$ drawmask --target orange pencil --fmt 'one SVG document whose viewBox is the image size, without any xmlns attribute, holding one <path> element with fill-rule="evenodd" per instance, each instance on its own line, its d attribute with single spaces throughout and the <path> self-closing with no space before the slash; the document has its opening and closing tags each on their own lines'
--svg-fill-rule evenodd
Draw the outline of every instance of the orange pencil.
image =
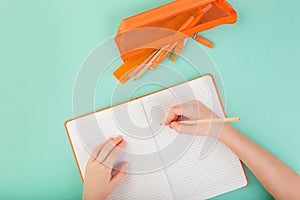
<svg viewBox="0 0 300 200">
<path fill-rule="evenodd" d="M 200 20 L 205 13 L 206 12 L 211 8 L 213 7 L 211 6 L 213 5 L 209 4 L 208 5 L 204 7 L 204 8 L 200 10 L 198 15 L 192 19 L 190 17 L 188 20 L 182 27 L 180 27 L 178 31 L 182 31 L 182 30 L 190 28 L 196 25 Z M 161 53 L 161 55 L 155 60 L 153 64 L 150 68 L 150 70 L 156 69 L 155 68 L 156 66 L 163 61 L 163 60 L 169 53 L 173 48 L 175 48 L 178 43 L 177 41 L 176 43 L 165 51 Z M 203 38 L 199 38 L 199 39 L 195 41 L 197 41 L 211 48 L 215 45 L 210 41 Z"/>
<path fill-rule="evenodd" d="M 176 42 L 170 45 L 168 45 L 161 49 L 162 50 L 158 52 L 159 56 L 154 61 L 150 68 L 150 70 L 153 70 L 169 53 L 177 44 L 179 42 Z M 181 31 L 187 28 L 189 24 L 193 21 L 195 17 L 193 16 L 192 16 L 177 30 L 180 31 Z"/>
<path fill-rule="evenodd" d="M 149 68 L 153 62 L 157 57 L 160 54 L 156 53 L 160 50 L 156 50 L 152 55 L 147 58 L 148 59 L 144 61 L 141 66 L 141 70 L 140 68 L 134 79 L 135 80 L 139 79 Z"/>
<path fill-rule="evenodd" d="M 214 47 L 214 43 L 201 36 L 197 35 L 195 35 L 194 40 L 210 48 L 213 48 Z"/>
</svg>

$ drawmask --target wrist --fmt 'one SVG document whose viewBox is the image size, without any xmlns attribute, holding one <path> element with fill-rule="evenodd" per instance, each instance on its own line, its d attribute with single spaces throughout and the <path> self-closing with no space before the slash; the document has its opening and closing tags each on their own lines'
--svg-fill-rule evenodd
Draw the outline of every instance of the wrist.
<svg viewBox="0 0 300 200">
<path fill-rule="evenodd" d="M 229 123 L 224 123 L 224 125 L 220 136 L 219 139 L 222 143 L 227 144 L 228 139 L 233 132 L 237 130 Z"/>
<path fill-rule="evenodd" d="M 99 194 L 96 192 L 88 191 L 90 192 L 83 191 L 82 200 L 103 200 L 107 199 L 107 196 L 104 194 Z"/>
</svg>

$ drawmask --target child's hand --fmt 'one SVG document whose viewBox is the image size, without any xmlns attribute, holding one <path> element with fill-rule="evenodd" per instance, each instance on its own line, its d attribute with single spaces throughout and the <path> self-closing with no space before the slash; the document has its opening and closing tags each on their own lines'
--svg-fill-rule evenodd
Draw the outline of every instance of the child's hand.
<svg viewBox="0 0 300 200">
<path fill-rule="evenodd" d="M 121 136 L 115 138 L 111 138 L 96 148 L 95 149 L 86 166 L 85 178 L 83 194 L 83 200 L 102 200 L 107 198 L 113 191 L 121 181 L 124 177 L 126 175 L 127 163 L 123 163 L 119 171 L 112 175 L 112 168 L 116 159 L 119 154 L 121 150 L 125 145 L 125 142 Z"/>
<path fill-rule="evenodd" d="M 195 100 L 194 100 L 187 102 L 173 106 L 170 110 L 168 115 L 164 123 L 166 125 L 173 129 L 177 132 L 186 134 L 195 135 L 202 135 L 202 136 L 207 134 L 210 124 L 211 123 L 200 125 L 188 125 L 180 124 L 179 120 L 191 120 L 210 119 L 217 118 L 215 114 L 212 111 L 199 101 Z"/>
</svg>

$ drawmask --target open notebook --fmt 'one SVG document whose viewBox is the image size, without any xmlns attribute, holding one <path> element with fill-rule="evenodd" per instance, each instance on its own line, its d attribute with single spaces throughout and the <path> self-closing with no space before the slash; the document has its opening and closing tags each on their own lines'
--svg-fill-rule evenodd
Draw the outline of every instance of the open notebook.
<svg viewBox="0 0 300 200">
<path fill-rule="evenodd" d="M 190 136 L 177 133 L 168 127 L 160 125 L 164 120 L 171 106 L 177 104 L 195 99 L 199 100 L 214 111 L 220 117 L 226 117 L 212 76 L 206 75 L 195 79 L 145 96 L 68 121 L 65 124 L 82 179 L 84 180 L 85 167 L 91 151 L 94 147 L 103 142 L 110 136 L 122 135 L 128 144 L 118 160 L 124 160 L 129 162 L 129 173 L 109 198 L 114 199 L 206 199 L 247 185 L 247 180 L 241 162 L 233 152 L 223 144 L 215 139 L 210 137 Z M 199 158 L 204 146 L 210 147 L 206 157 Z"/>
</svg>

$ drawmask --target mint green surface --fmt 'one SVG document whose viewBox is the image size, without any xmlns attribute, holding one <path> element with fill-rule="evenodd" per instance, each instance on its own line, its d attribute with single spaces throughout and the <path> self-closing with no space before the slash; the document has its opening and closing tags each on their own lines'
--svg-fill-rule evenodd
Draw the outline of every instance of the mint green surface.
<svg viewBox="0 0 300 200">
<path fill-rule="evenodd" d="M 146 1 L 114 0 L 61 1 L 17 0 L 0 0 L 0 94 L 0 199 L 81 199 L 82 184 L 63 124 L 65 120 L 72 118 L 72 94 L 76 76 L 81 64 L 92 49 L 101 42 L 116 32 L 121 19 L 169 2 L 164 0 Z M 289 2 L 265 0 L 243 1 L 229 0 L 238 13 L 238 22 L 233 25 L 224 25 L 205 32 L 204 36 L 216 43 L 215 49 L 206 49 L 217 65 L 223 79 L 226 91 L 226 108 L 228 116 L 239 115 L 243 121 L 235 125 L 252 139 L 273 153 L 293 168 L 296 172 L 300 173 L 299 147 L 300 143 L 299 119 L 300 107 L 300 62 L 299 58 L 300 46 L 300 2 L 295 0 Z M 220 196 L 214 199 L 273 199 L 248 169 L 249 186 Z M 100 100 L 97 109 L 106 106 L 107 102 Z M 110 90 L 96 91 L 104 96 L 110 92 Z M 141 93 L 150 92 L 153 88 L 146 88 Z"/>
</svg>

